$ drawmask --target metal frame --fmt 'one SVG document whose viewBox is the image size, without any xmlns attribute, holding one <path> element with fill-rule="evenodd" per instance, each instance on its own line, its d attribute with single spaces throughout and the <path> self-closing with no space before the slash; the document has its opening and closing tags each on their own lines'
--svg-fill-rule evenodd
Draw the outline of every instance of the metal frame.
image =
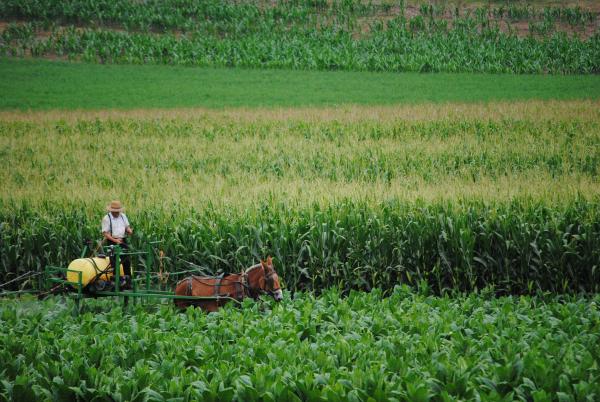
<svg viewBox="0 0 600 402">
<path fill-rule="evenodd" d="M 143 298 L 147 301 L 151 299 L 162 299 L 208 301 L 214 301 L 231 300 L 239 303 L 239 300 L 228 296 L 188 296 L 176 295 L 171 291 L 151 289 L 151 269 L 154 263 L 154 258 L 152 250 L 152 245 L 159 242 L 151 242 L 148 246 L 146 251 L 123 252 L 121 246 L 114 245 L 115 266 L 120 268 L 121 256 L 128 255 L 146 255 L 145 264 L 145 277 L 136 278 L 132 279 L 133 290 L 120 290 L 120 270 L 113 267 L 114 273 L 114 290 L 108 291 L 98 291 L 91 293 L 86 293 L 83 283 L 83 273 L 80 271 L 72 270 L 62 267 L 50 266 L 46 266 L 44 270 L 44 281 L 46 289 L 50 289 L 53 284 L 60 284 L 74 287 L 74 292 L 69 292 L 71 297 L 75 298 L 75 309 L 74 314 L 81 312 L 83 299 L 87 297 L 115 297 L 122 298 L 123 302 L 123 307 L 127 305 L 129 297 L 133 297 L 134 305 L 137 298 Z M 77 282 L 68 281 L 66 278 L 68 272 L 76 272 L 78 278 Z M 81 258 L 85 258 L 87 248 L 86 246 L 82 252 Z M 139 282 L 144 282 L 145 288 L 139 289 Z M 174 274 L 190 273 L 195 271 L 183 271 Z"/>
</svg>

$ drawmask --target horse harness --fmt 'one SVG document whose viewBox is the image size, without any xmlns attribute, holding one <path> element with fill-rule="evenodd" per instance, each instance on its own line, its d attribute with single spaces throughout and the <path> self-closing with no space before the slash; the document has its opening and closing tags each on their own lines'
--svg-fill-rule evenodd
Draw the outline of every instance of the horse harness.
<svg viewBox="0 0 600 402">
<path fill-rule="evenodd" d="M 193 276 L 187 277 L 187 283 L 186 296 L 192 296 L 193 288 L 193 281 L 199 282 L 206 286 L 213 286 L 214 289 L 213 296 L 218 304 L 221 298 L 230 298 L 239 301 L 243 300 L 247 296 L 254 298 L 257 298 L 260 294 L 261 289 L 256 289 L 251 287 L 248 282 L 248 272 L 253 269 L 246 270 L 248 271 L 243 271 L 239 274 L 231 274 L 234 275 L 239 275 L 242 279 L 236 281 L 226 278 L 224 274 L 214 277 L 207 277 L 209 278 L 201 277 L 204 279 L 213 279 L 217 282 L 214 284 L 210 284 L 203 281 L 200 277 Z M 235 290 L 233 294 L 229 293 L 221 294 L 220 291 L 223 281 L 227 282 L 231 282 L 234 284 Z M 271 272 L 264 277 L 267 281 L 272 280 L 275 273 Z M 263 292 L 267 294 L 272 292 Z"/>
<path fill-rule="evenodd" d="M 247 275 L 244 271 L 241 275 L 241 281 L 227 279 L 224 274 L 214 277 L 203 277 L 191 276 L 187 278 L 187 283 L 186 296 L 192 296 L 193 290 L 193 281 L 197 281 L 206 286 L 212 286 L 214 290 L 213 295 L 216 302 L 220 304 L 220 299 L 224 298 L 228 299 L 229 298 L 239 301 L 243 300 L 247 296 L 246 289 L 251 290 L 248 284 Z M 235 290 L 233 293 L 221 293 L 221 287 L 224 282 L 232 282 L 234 286 Z M 215 284 L 209 284 L 202 279 L 215 280 Z"/>
</svg>

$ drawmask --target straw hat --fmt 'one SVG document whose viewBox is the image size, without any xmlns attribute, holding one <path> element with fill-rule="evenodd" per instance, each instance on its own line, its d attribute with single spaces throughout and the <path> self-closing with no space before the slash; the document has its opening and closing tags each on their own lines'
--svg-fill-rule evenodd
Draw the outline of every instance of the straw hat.
<svg viewBox="0 0 600 402">
<path fill-rule="evenodd" d="M 108 206 L 107 204 L 107 211 L 110 212 L 122 212 L 124 209 L 120 201 L 118 200 L 112 200 Z"/>
</svg>

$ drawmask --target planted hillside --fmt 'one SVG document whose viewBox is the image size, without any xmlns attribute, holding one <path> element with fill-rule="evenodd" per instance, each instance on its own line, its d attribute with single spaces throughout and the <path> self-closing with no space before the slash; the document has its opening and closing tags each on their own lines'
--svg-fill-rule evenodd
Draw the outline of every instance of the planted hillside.
<svg viewBox="0 0 600 402">
<path fill-rule="evenodd" d="M 411 10 L 403 3 L 378 3 L 354 1 L 330 2 L 194 2 L 150 2 L 142 8 L 135 2 L 62 2 L 48 1 L 5 2 L 0 8 L 0 17 L 9 22 L 0 35 L 0 53 L 13 56 L 55 56 L 101 63 L 149 63 L 203 66 L 227 66 L 301 69 L 391 71 L 589 74 L 600 72 L 600 36 L 594 24 L 598 17 L 595 13 L 577 8 L 522 9 L 514 7 L 455 9 L 424 4 Z M 531 22 L 524 34 L 518 24 L 525 18 Z"/>
<path fill-rule="evenodd" d="M 463 15 L 472 16 L 480 20 L 491 19 L 509 24 L 521 21 L 558 24 L 565 23 L 572 27 L 584 28 L 594 23 L 598 17 L 598 12 L 577 5 L 547 6 L 518 3 L 511 0 L 492 2 L 485 6 L 473 6 L 452 2 L 408 2 L 404 0 L 395 1 L 335 0 L 303 0 L 279 1 L 253 0 L 242 2 L 208 0 L 204 1 L 190 0 L 145 1 L 143 7 L 136 1 L 113 1 L 101 0 L 91 3 L 84 0 L 5 0 L 0 6 L 0 17 L 7 19 L 39 21 L 47 25 L 58 24 L 62 25 L 71 24 L 94 26 L 117 25 L 127 30 L 147 30 L 167 32 L 171 30 L 231 33 L 243 33 L 261 29 L 261 25 L 269 24 L 276 29 L 278 24 L 288 24 L 295 27 L 304 25 L 331 26 L 354 30 L 364 28 L 364 18 L 403 16 L 412 19 L 414 26 L 424 19 L 446 19 Z"/>
</svg>

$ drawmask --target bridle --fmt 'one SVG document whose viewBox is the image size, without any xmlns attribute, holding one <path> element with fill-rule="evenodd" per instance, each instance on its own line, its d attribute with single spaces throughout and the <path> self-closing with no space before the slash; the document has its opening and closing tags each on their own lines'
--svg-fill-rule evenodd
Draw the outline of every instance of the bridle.
<svg viewBox="0 0 600 402">
<path fill-rule="evenodd" d="M 276 288 L 273 287 L 274 283 L 274 277 L 276 273 L 272 268 L 268 274 L 265 272 L 265 282 L 271 284 L 271 290 L 260 289 L 260 287 L 256 288 L 251 287 L 248 281 L 248 273 L 253 270 L 263 265 L 257 264 L 245 270 L 241 273 L 242 281 L 242 285 L 250 292 L 255 292 L 255 294 L 265 294 L 273 297 L 277 292 L 281 290 L 280 286 Z"/>
</svg>

